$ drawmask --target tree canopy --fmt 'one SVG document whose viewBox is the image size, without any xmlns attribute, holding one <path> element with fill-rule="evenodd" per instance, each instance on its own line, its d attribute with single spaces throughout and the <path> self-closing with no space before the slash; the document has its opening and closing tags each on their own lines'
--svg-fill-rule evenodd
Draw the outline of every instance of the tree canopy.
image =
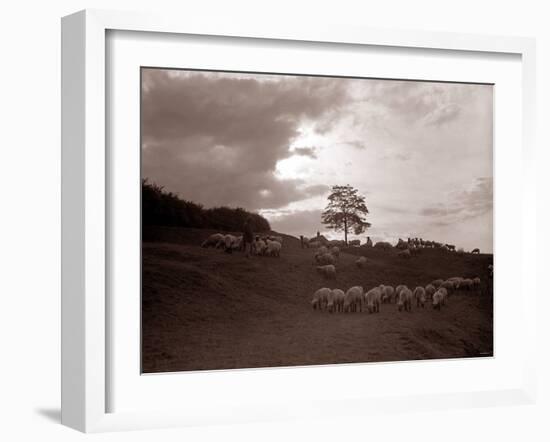
<svg viewBox="0 0 550 442">
<path fill-rule="evenodd" d="M 369 212 L 365 202 L 365 198 L 358 194 L 358 190 L 349 185 L 342 186 L 336 185 L 331 188 L 331 193 L 328 197 L 328 204 L 322 214 L 322 223 L 326 225 L 331 229 L 344 232 L 345 241 L 347 245 L 347 241 L 348 232 L 352 231 L 357 235 L 361 234 L 372 225 L 364 219 Z"/>
</svg>

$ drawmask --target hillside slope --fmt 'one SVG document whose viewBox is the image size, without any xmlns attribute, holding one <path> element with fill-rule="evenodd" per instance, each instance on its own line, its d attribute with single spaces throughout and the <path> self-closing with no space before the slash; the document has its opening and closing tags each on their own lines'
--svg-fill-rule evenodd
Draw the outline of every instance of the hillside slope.
<svg viewBox="0 0 550 442">
<path fill-rule="evenodd" d="M 171 228 L 148 228 L 143 234 L 142 324 L 143 342 L 143 372 L 153 372 L 363 362 L 478 356 L 492 355 L 493 345 L 492 296 L 487 287 L 486 268 L 492 261 L 492 255 L 459 255 L 438 250 L 424 250 L 420 256 L 407 260 L 397 257 L 395 251 L 387 252 L 362 248 L 350 248 L 339 257 L 336 281 L 327 281 L 315 271 L 311 250 L 301 249 L 298 239 L 285 236 L 281 258 L 259 257 L 246 258 L 242 253 L 227 254 L 218 250 L 201 248 L 200 244 L 212 231 Z M 463 292 L 453 295 L 442 311 L 414 307 L 411 313 L 398 312 L 394 304 L 382 305 L 380 314 L 332 314 L 312 310 L 310 303 L 313 292 L 320 287 L 341 288 L 345 290 L 354 285 L 361 285 L 366 289 L 382 283 L 391 285 L 406 284 L 410 287 L 425 285 L 433 279 L 457 276 L 471 277 L 482 276 L 482 293 Z M 366 255 L 369 266 L 360 270 L 354 264 L 357 254 Z"/>
</svg>

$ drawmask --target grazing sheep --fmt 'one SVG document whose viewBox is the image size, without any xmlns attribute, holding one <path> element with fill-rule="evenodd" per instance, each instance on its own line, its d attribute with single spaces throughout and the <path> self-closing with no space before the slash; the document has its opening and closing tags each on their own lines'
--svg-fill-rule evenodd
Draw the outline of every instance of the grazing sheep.
<svg viewBox="0 0 550 442">
<path fill-rule="evenodd" d="M 456 286 L 456 281 L 452 280 L 446 280 L 441 284 L 440 288 L 442 287 L 446 289 L 448 291 L 453 290 Z"/>
<path fill-rule="evenodd" d="M 238 240 L 238 238 L 233 235 L 229 234 L 228 234 L 224 236 L 224 240 L 223 245 L 225 252 L 230 253 L 234 250 L 234 245 Z"/>
<path fill-rule="evenodd" d="M 316 266 L 317 271 L 326 278 L 329 279 L 335 279 L 336 277 L 336 270 L 335 266 L 331 264 L 331 265 Z"/>
<path fill-rule="evenodd" d="M 453 289 L 458 289 L 463 279 L 462 277 L 452 277 L 445 280 L 453 284 Z"/>
<path fill-rule="evenodd" d="M 405 285 L 398 285 L 395 289 L 395 293 L 398 298 L 399 296 L 399 294 L 402 290 L 407 288 L 407 286 Z"/>
<path fill-rule="evenodd" d="M 335 247 L 332 247 L 330 253 L 337 259 L 339 258 L 340 250 L 337 246 L 333 246 Z"/>
<path fill-rule="evenodd" d="M 440 310 L 442 305 L 444 305 L 444 300 L 445 296 L 442 290 L 444 289 L 438 289 L 434 295 L 433 296 L 432 305 L 434 309 Z"/>
<path fill-rule="evenodd" d="M 334 311 L 335 307 L 335 303 L 334 292 L 331 290 L 327 297 L 327 301 L 326 308 L 331 314 Z"/>
<path fill-rule="evenodd" d="M 375 287 L 366 293 L 364 296 L 365 301 L 367 305 L 367 309 L 369 313 L 375 313 L 380 311 L 380 306 L 382 298 L 382 291 L 379 287 Z"/>
<path fill-rule="evenodd" d="M 279 242 L 282 246 L 283 242 L 283 237 L 281 236 L 269 236 L 268 239 L 270 239 L 270 240 Z"/>
<path fill-rule="evenodd" d="M 437 279 L 433 281 L 432 280 L 431 285 L 433 285 L 436 289 L 438 288 L 442 285 L 444 281 L 441 279 Z"/>
<path fill-rule="evenodd" d="M 257 255 L 264 255 L 266 252 L 267 248 L 267 244 L 261 239 L 257 239 L 253 242 L 252 247 L 253 253 Z"/>
<path fill-rule="evenodd" d="M 412 308 L 412 304 L 413 294 L 411 290 L 406 287 L 405 287 L 398 293 L 397 300 L 398 311 L 402 311 L 402 310 L 411 312 Z"/>
<path fill-rule="evenodd" d="M 359 258 L 355 261 L 355 263 L 358 268 L 363 268 L 367 263 L 367 259 L 363 256 Z"/>
<path fill-rule="evenodd" d="M 224 235 L 220 233 L 216 233 L 209 236 L 200 246 L 204 248 L 213 247 L 217 248 L 224 243 Z"/>
<path fill-rule="evenodd" d="M 236 250 L 237 251 L 242 249 L 243 239 L 242 235 L 238 237 L 236 237 L 231 246 L 232 250 Z"/>
<path fill-rule="evenodd" d="M 323 254 L 319 254 L 315 255 L 315 260 L 317 264 L 322 265 L 335 264 L 335 259 L 333 255 L 329 253 L 325 253 Z"/>
<path fill-rule="evenodd" d="M 473 254 L 480 254 L 480 250 L 479 248 L 475 248 L 470 252 Z"/>
<path fill-rule="evenodd" d="M 443 287 L 441 287 L 437 290 L 441 292 L 442 296 L 441 305 L 446 305 L 446 303 L 449 293 L 447 289 Z"/>
<path fill-rule="evenodd" d="M 427 297 L 431 299 L 436 291 L 436 289 L 433 284 L 428 284 L 425 288 L 425 292 Z"/>
<path fill-rule="evenodd" d="M 316 254 L 319 255 L 328 253 L 328 250 L 326 246 L 321 246 L 317 252 Z"/>
<path fill-rule="evenodd" d="M 329 297 L 331 294 L 331 289 L 327 288 L 320 288 L 314 293 L 313 298 L 311 302 L 312 307 L 314 310 L 317 309 L 321 310 L 327 305 Z"/>
<path fill-rule="evenodd" d="M 269 256 L 279 257 L 282 246 L 279 242 L 275 241 L 267 240 L 267 245 L 266 254 Z"/>
<path fill-rule="evenodd" d="M 472 279 L 473 287 L 477 289 L 479 289 L 481 285 L 481 279 L 478 277 L 476 277 Z"/>
<path fill-rule="evenodd" d="M 412 256 L 411 253 L 410 249 L 406 249 L 401 251 L 396 254 L 400 257 L 405 258 L 410 258 Z"/>
<path fill-rule="evenodd" d="M 426 301 L 426 292 L 424 288 L 419 286 L 415 288 L 414 293 L 414 297 L 416 300 L 417 307 L 421 307 L 424 308 L 424 305 Z"/>
<path fill-rule="evenodd" d="M 349 289 L 345 294 L 344 305 L 344 312 L 353 312 L 362 311 L 363 297 L 363 288 L 360 286 L 354 286 Z"/>
<path fill-rule="evenodd" d="M 332 292 L 332 299 L 334 306 L 335 311 L 338 312 L 343 312 L 344 308 L 345 293 L 340 289 L 333 289 Z"/>
<path fill-rule="evenodd" d="M 473 289 L 474 285 L 473 280 L 468 278 L 460 281 L 458 289 L 470 290 Z"/>
<path fill-rule="evenodd" d="M 380 287 L 382 290 L 382 303 L 393 303 L 395 300 L 395 290 L 392 286 L 382 285 Z"/>
<path fill-rule="evenodd" d="M 382 241 L 378 242 L 374 245 L 374 248 L 377 248 L 383 250 L 390 250 L 392 249 L 392 245 L 388 242 Z"/>
</svg>

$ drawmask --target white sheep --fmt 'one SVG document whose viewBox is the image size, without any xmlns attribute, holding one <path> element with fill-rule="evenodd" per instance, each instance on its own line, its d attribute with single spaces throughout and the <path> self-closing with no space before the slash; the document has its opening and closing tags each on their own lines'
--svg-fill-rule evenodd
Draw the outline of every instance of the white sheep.
<svg viewBox="0 0 550 442">
<path fill-rule="evenodd" d="M 402 285 L 398 285 L 395 289 L 395 293 L 397 297 L 399 297 L 399 293 L 408 286 L 400 284 Z"/>
<path fill-rule="evenodd" d="M 433 297 L 433 299 L 432 304 L 434 309 L 439 309 L 446 304 L 446 300 L 448 296 L 448 292 L 445 288 L 441 287 L 436 292 Z"/>
<path fill-rule="evenodd" d="M 231 249 L 234 250 L 239 250 L 242 248 L 242 244 L 243 238 L 242 236 L 238 236 L 240 237 L 235 237 L 231 245 Z"/>
<path fill-rule="evenodd" d="M 395 290 L 392 286 L 384 285 L 379 286 L 382 290 L 382 303 L 392 303 L 394 302 L 395 294 Z"/>
<path fill-rule="evenodd" d="M 279 242 L 282 246 L 283 243 L 283 237 L 281 236 L 270 236 L 269 238 L 270 240 Z"/>
<path fill-rule="evenodd" d="M 224 250 L 229 253 L 231 253 L 232 252 L 234 243 L 237 241 L 237 237 L 231 234 L 226 234 L 224 237 Z"/>
<path fill-rule="evenodd" d="M 474 277 L 472 281 L 473 285 L 474 288 L 479 289 L 481 285 L 481 279 L 478 277 Z"/>
<path fill-rule="evenodd" d="M 368 312 L 371 313 L 380 312 L 380 306 L 382 299 L 382 291 L 380 287 L 375 287 L 367 292 L 364 296 L 364 299 L 366 303 Z"/>
<path fill-rule="evenodd" d="M 356 260 L 355 263 L 358 268 L 363 268 L 367 263 L 367 259 L 363 256 L 362 256 Z"/>
<path fill-rule="evenodd" d="M 254 254 L 259 255 L 264 255 L 266 252 L 267 248 L 267 244 L 262 239 L 258 239 L 253 242 L 253 250 Z"/>
<path fill-rule="evenodd" d="M 216 233 L 209 236 L 201 245 L 201 247 L 205 248 L 212 247 L 218 248 L 224 241 L 224 235 L 220 233 Z"/>
<path fill-rule="evenodd" d="M 398 311 L 402 311 L 402 310 L 411 312 L 410 311 L 412 310 L 412 305 L 413 293 L 407 286 L 399 291 L 397 297 L 397 301 Z"/>
<path fill-rule="evenodd" d="M 320 265 L 324 265 L 335 264 L 336 261 L 333 255 L 329 253 L 325 253 L 321 254 L 317 254 L 315 257 L 316 262 Z"/>
<path fill-rule="evenodd" d="M 362 311 L 363 297 L 363 288 L 360 286 L 354 286 L 347 290 L 345 294 L 344 305 L 344 312 L 351 312 Z"/>
<path fill-rule="evenodd" d="M 329 297 L 331 294 L 331 289 L 327 288 L 319 288 L 314 294 L 311 303 L 313 309 L 317 309 L 321 310 L 327 305 Z"/>
<path fill-rule="evenodd" d="M 333 289 L 332 291 L 332 295 L 331 299 L 333 303 L 333 309 L 337 312 L 343 312 L 344 308 L 345 293 L 340 289 Z M 330 305 L 329 308 L 330 310 Z"/>
<path fill-rule="evenodd" d="M 447 280 L 443 282 L 439 288 L 443 287 L 444 288 L 449 292 L 454 289 L 455 289 L 456 285 L 456 281 L 452 280 Z"/>
<path fill-rule="evenodd" d="M 440 310 L 442 305 L 444 305 L 444 294 L 442 290 L 443 289 L 438 289 L 433 296 L 432 305 L 434 309 Z"/>
<path fill-rule="evenodd" d="M 460 289 L 471 290 L 474 286 L 473 280 L 471 279 L 468 278 L 461 280 L 459 286 Z"/>
<path fill-rule="evenodd" d="M 436 291 L 436 289 L 433 284 L 428 284 L 425 288 L 425 292 L 427 297 L 431 299 Z"/>
<path fill-rule="evenodd" d="M 317 266 L 316 268 L 318 272 L 328 279 L 335 279 L 336 277 L 336 268 L 334 265 L 330 264 L 330 265 Z"/>
<path fill-rule="evenodd" d="M 433 281 L 432 280 L 431 285 L 433 285 L 436 289 L 438 288 L 442 285 L 444 281 L 441 279 L 437 279 Z"/>
<path fill-rule="evenodd" d="M 413 293 L 414 297 L 416 300 L 417 307 L 421 307 L 424 308 L 424 305 L 426 301 L 426 292 L 424 288 L 419 286 L 417 287 L 416 287 Z"/>
<path fill-rule="evenodd" d="M 456 289 L 458 289 L 463 279 L 462 277 L 450 277 L 452 278 L 448 278 L 445 282 L 449 282 L 452 283 L 453 287 L 451 288 Z"/>
<path fill-rule="evenodd" d="M 441 292 L 442 296 L 441 305 L 446 305 L 447 300 L 449 293 L 447 289 L 443 287 L 441 287 L 437 290 Z"/>
<path fill-rule="evenodd" d="M 269 256 L 279 257 L 282 247 L 281 243 L 277 242 L 278 241 L 267 240 L 267 245 L 266 254 Z"/>
</svg>

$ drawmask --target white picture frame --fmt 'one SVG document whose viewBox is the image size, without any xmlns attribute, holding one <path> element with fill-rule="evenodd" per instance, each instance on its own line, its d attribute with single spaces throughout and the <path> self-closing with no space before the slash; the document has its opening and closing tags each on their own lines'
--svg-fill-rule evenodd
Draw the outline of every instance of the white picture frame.
<svg viewBox="0 0 550 442">
<path fill-rule="evenodd" d="M 109 204 L 106 145 L 107 92 L 106 75 L 106 32 L 111 31 L 130 31 L 269 39 L 302 42 L 334 43 L 388 47 L 437 49 L 448 51 L 471 51 L 479 54 L 490 53 L 513 54 L 521 57 L 522 88 L 521 155 L 521 233 L 517 236 L 521 253 L 521 298 L 518 322 L 527 337 L 534 337 L 536 312 L 535 259 L 536 232 L 535 210 L 536 202 L 534 110 L 535 106 L 535 41 L 528 38 L 382 30 L 308 24 L 299 28 L 280 24 L 236 22 L 218 23 L 193 17 L 169 17 L 146 14 L 92 10 L 86 10 L 63 18 L 62 25 L 62 424 L 86 432 L 193 425 L 220 422 L 237 422 L 332 415 L 331 400 L 318 401 L 309 408 L 289 404 L 259 407 L 252 413 L 249 405 L 234 409 L 230 418 L 199 411 L 193 417 L 181 412 L 108 412 L 107 397 L 111 386 L 107 375 L 110 355 L 107 334 L 110 313 L 107 298 L 107 245 L 110 240 L 106 223 Z M 433 394 L 397 397 L 359 398 L 342 398 L 338 403 L 339 415 L 361 414 L 380 409 L 390 412 L 414 409 L 448 408 L 534 402 L 536 394 L 534 355 L 534 339 L 526 339 L 525 346 L 524 375 L 521 385 L 511 388 L 455 394 Z"/>
</svg>

